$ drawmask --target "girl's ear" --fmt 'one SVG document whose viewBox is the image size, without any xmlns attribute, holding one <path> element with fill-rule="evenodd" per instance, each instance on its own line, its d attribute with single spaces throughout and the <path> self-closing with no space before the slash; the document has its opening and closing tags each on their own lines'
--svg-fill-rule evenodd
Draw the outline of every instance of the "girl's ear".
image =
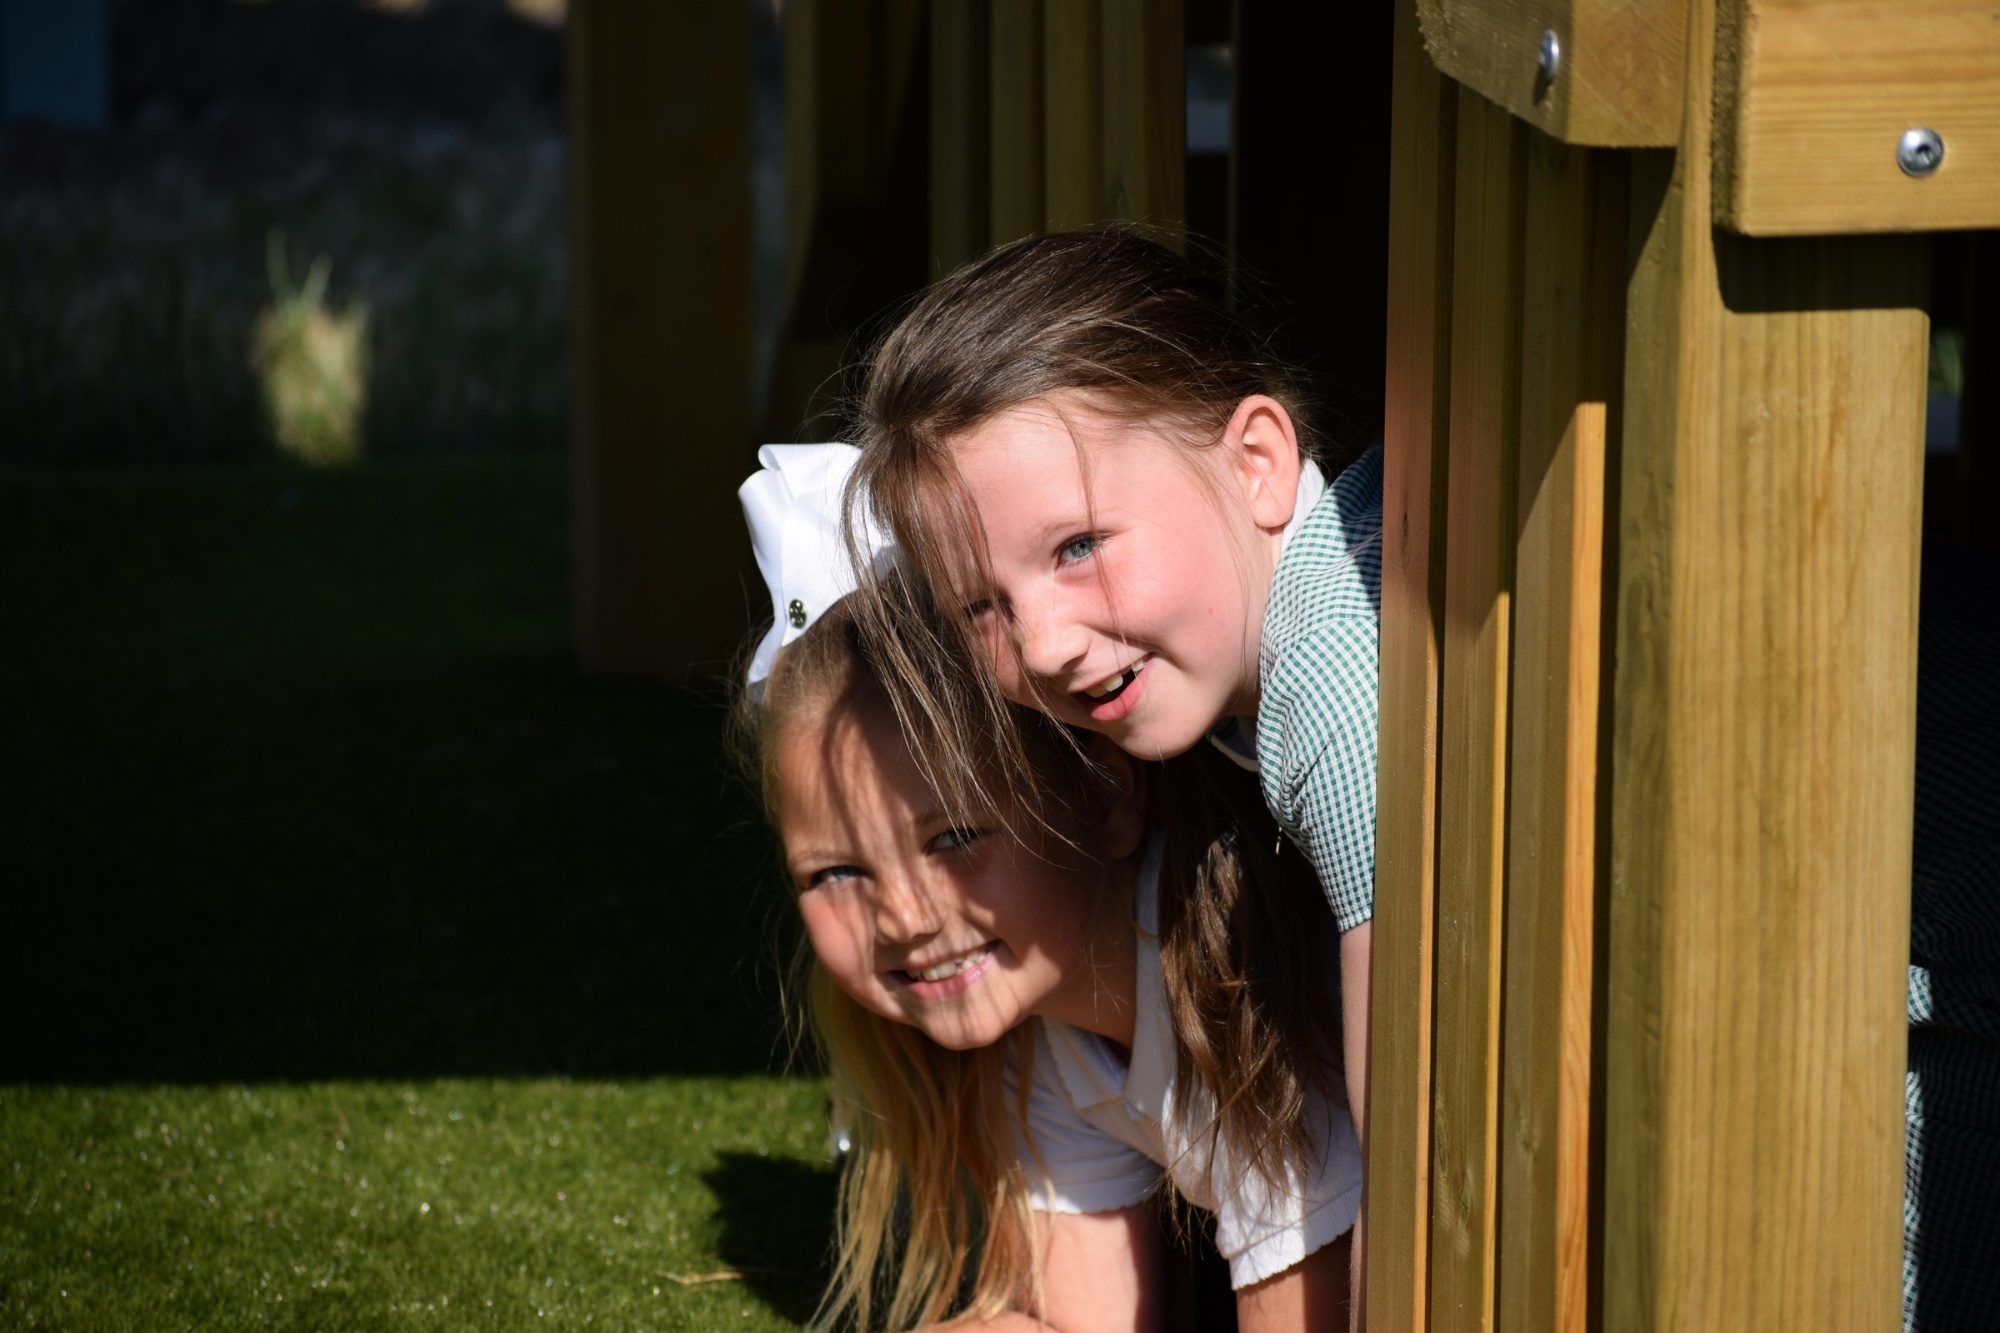
<svg viewBox="0 0 2000 1333">
<path fill-rule="evenodd" d="M 1292 519 L 1302 465 L 1296 428 L 1286 408 L 1271 396 L 1259 394 L 1246 397 L 1238 406 L 1226 428 L 1222 442 L 1257 527 L 1274 532 L 1281 530 Z"/>
<path fill-rule="evenodd" d="M 1109 860 L 1122 860 L 1135 854 L 1143 842 L 1147 823 L 1147 769 L 1142 763 L 1100 733 L 1090 733 L 1086 746 L 1088 755 L 1100 768 L 1108 789 L 1099 824 L 1098 851 Z"/>
</svg>

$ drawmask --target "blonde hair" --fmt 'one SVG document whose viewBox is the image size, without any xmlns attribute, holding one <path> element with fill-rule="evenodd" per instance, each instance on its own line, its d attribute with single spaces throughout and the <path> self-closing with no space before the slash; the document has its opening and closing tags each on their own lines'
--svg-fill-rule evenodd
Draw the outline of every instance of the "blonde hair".
<svg viewBox="0 0 2000 1333">
<path fill-rule="evenodd" d="M 849 1157 L 840 1182 L 834 1272 L 813 1326 L 913 1328 L 957 1315 L 993 1316 L 1034 1303 L 1036 1282 L 1027 1178 L 1016 1153 L 1004 1088 L 1010 1047 L 1020 1066 L 1020 1089 L 1028 1087 L 1033 1028 L 1024 1024 L 992 1047 L 960 1051 L 940 1047 L 918 1029 L 874 1014 L 842 991 L 814 959 L 803 989 L 809 1030 L 832 1079 L 835 1119 L 849 1131 Z M 846 607 L 836 607 L 778 655 L 759 701 L 738 715 L 753 743 L 768 819 L 777 828 L 778 754 L 783 733 L 850 710 L 888 707 Z"/>
</svg>

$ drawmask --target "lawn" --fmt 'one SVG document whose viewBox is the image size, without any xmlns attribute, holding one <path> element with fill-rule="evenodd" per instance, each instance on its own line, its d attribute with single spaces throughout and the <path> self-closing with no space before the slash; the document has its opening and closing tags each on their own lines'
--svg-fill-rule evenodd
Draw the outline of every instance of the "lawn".
<svg viewBox="0 0 2000 1333">
<path fill-rule="evenodd" d="M 382 463 L 330 476 L 275 468 L 0 473 L 0 688 L 9 702 L 0 779 L 0 1013 L 0 1327 L 162 1329 L 454 1327 L 787 1328 L 808 1317 L 822 1271 L 831 1203 L 823 1082 L 788 1068 L 777 985 L 794 937 L 750 798 L 729 773 L 716 700 L 688 689 L 579 681 L 565 651 L 563 463 L 548 457 Z"/>
</svg>

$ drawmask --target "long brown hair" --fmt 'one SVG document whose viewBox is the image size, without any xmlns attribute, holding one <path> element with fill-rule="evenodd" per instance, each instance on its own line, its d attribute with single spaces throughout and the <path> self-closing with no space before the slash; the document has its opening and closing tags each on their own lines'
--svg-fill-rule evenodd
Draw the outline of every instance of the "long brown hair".
<svg viewBox="0 0 2000 1333">
<path fill-rule="evenodd" d="M 1130 227 L 1111 227 L 1030 238 L 995 250 L 936 284 L 880 342 L 865 365 L 853 436 L 864 452 L 849 491 L 850 531 L 864 504 L 897 539 L 902 559 L 868 568 L 855 612 L 921 762 L 936 782 L 966 786 L 986 772 L 1026 809 L 1041 809 L 1034 765 L 1017 738 L 1023 711 L 1007 703 L 969 622 L 940 593 L 966 558 L 983 562 L 986 537 L 953 458 L 953 440 L 1000 413 L 1034 401 L 1075 397 L 1115 419 L 1142 422 L 1191 453 L 1213 447 L 1243 399 L 1261 393 L 1286 406 L 1307 458 L 1319 451 L 1303 376 L 1278 354 L 1276 331 L 1253 305 L 1230 305 L 1219 283 L 1173 250 Z M 1282 857 L 1280 836 L 1252 781 L 1204 744 L 1164 766 L 1160 788 L 1173 838 L 1162 886 L 1162 966 L 1180 1040 L 1181 1071 L 1201 1073 L 1219 1100 L 1218 1131 L 1263 1166 L 1306 1148 L 1297 1117 L 1308 1087 L 1339 1097 L 1328 1051 L 1327 959 L 1316 949 L 1326 905 L 1302 856 Z M 969 761 L 973 747 L 994 756 L 985 767 Z"/>
</svg>

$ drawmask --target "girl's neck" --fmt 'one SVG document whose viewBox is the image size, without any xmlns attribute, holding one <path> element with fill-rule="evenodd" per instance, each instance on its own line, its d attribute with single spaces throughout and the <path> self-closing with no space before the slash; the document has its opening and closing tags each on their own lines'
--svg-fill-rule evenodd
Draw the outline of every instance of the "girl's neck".
<svg viewBox="0 0 2000 1333">
<path fill-rule="evenodd" d="M 1136 933 L 1134 898 L 1140 858 L 1132 857 L 1112 868 L 1113 881 L 1102 902 L 1096 929 L 1083 963 L 1036 1009 L 1036 1016 L 1062 1022 L 1105 1038 L 1129 1053 L 1136 1024 Z"/>
</svg>

